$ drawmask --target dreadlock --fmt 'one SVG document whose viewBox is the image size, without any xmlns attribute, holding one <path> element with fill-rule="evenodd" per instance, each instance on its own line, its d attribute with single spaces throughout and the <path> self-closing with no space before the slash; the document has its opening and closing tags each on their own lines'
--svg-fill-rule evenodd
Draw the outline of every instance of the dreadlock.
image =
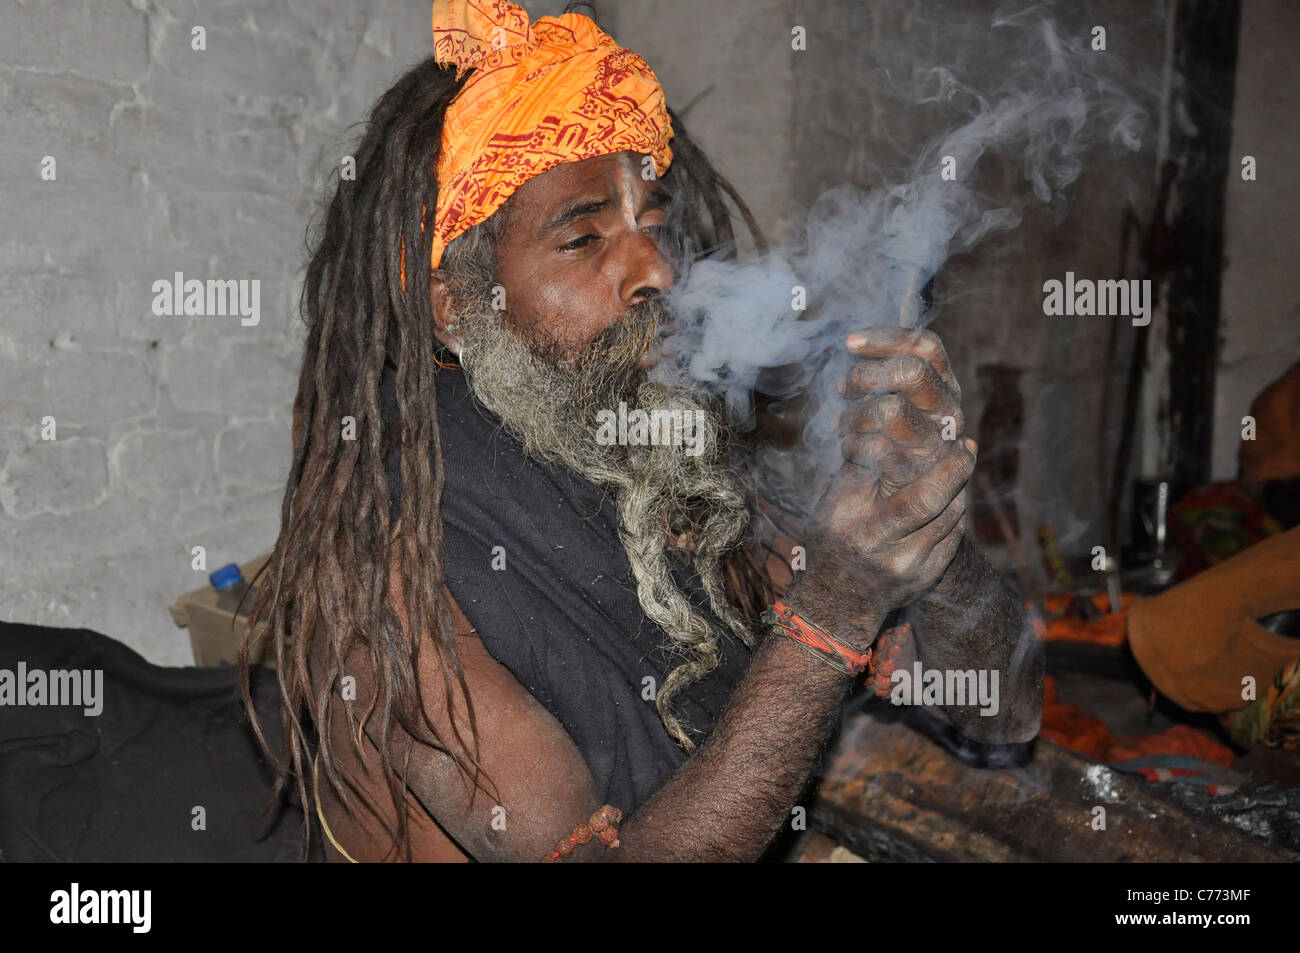
<svg viewBox="0 0 1300 953">
<path fill-rule="evenodd" d="M 313 246 L 299 306 L 308 331 L 293 412 L 293 458 L 281 509 L 281 529 L 270 558 L 257 577 L 254 600 L 239 651 L 239 687 L 256 736 L 278 768 L 270 803 L 277 804 L 294 783 L 302 805 L 309 805 L 307 783 L 314 743 L 325 779 L 351 815 L 359 796 L 409 860 L 411 847 L 405 810 L 391 823 L 370 795 L 346 774 L 330 732 L 348 659 L 369 660 L 375 690 L 366 707 L 343 704 L 353 754 L 360 759 L 362 730 L 377 739 L 382 777 L 395 805 L 404 805 L 403 765 L 394 764 L 389 745 L 397 733 L 446 753 L 480 787 L 477 726 L 443 593 L 443 467 L 435 379 L 442 365 L 429 292 L 430 244 L 437 201 L 436 173 L 445 112 L 465 81 L 429 58 L 402 76 L 376 103 L 355 154 L 355 179 L 339 179 Z M 670 109 L 675 156 L 664 181 L 680 211 L 666 233 L 675 266 L 701 254 L 735 255 L 735 235 L 724 193 L 740 208 L 758 249 L 767 245 L 740 197 L 714 170 Z M 280 691 L 284 754 L 272 750 L 259 721 L 250 690 L 250 648 L 255 634 L 274 651 Z M 449 244 L 442 265 L 449 273 L 491 260 L 508 219 L 504 209 Z M 771 600 L 768 584 L 749 551 L 741 548 L 727 570 L 727 598 L 751 619 Z M 417 653 L 426 637 L 437 654 L 454 738 L 440 737 L 418 691 Z M 384 458 L 400 445 L 400 515 L 391 525 Z M 379 385 L 386 360 L 396 366 L 397 421 L 384 425 Z M 404 585 L 407 620 L 404 624 L 392 608 L 388 583 L 393 561 Z M 464 739 L 451 712 L 455 691 L 465 696 L 471 738 Z M 303 817 L 303 855 L 309 850 L 310 822 Z M 356 439 L 343 439 L 345 418 L 350 418 Z"/>
</svg>

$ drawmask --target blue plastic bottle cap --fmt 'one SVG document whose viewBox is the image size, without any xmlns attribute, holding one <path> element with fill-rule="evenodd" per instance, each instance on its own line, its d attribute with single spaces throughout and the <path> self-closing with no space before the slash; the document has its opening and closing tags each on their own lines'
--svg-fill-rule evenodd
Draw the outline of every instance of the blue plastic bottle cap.
<svg viewBox="0 0 1300 953">
<path fill-rule="evenodd" d="M 231 563 L 210 574 L 209 579 L 214 589 L 221 590 L 242 581 L 242 575 L 237 564 Z"/>
</svg>

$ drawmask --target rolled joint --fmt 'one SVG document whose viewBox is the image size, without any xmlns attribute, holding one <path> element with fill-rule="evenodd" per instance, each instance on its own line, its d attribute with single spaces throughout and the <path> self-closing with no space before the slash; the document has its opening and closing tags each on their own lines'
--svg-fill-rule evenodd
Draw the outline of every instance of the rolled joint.
<svg viewBox="0 0 1300 953">
<path fill-rule="evenodd" d="M 920 320 L 922 280 L 920 268 L 914 268 L 909 271 L 908 278 L 900 301 L 898 319 L 900 327 L 911 329 L 918 328 Z"/>
</svg>

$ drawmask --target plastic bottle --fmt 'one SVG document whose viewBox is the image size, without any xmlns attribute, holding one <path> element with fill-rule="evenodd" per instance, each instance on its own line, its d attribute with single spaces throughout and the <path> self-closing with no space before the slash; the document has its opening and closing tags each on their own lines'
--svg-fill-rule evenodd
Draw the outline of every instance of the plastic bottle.
<svg viewBox="0 0 1300 953">
<path fill-rule="evenodd" d="M 218 594 L 217 607 L 234 615 L 239 614 L 247 615 L 253 600 L 244 598 L 251 588 L 248 582 L 244 580 L 237 564 L 231 563 L 210 574 L 209 581 Z M 243 603 L 241 612 L 241 599 Z"/>
</svg>

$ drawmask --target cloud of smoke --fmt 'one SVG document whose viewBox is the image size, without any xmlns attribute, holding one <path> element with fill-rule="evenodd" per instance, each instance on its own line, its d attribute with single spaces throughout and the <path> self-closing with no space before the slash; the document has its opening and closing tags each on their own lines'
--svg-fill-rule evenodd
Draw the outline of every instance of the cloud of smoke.
<svg viewBox="0 0 1300 953">
<path fill-rule="evenodd" d="M 1118 59 L 1090 48 L 1087 35 L 1064 34 L 1042 6 L 1022 13 L 996 16 L 988 29 L 971 33 L 999 45 L 1001 71 L 988 90 L 946 65 L 915 70 L 905 81 L 884 73 L 884 80 L 914 105 L 932 104 L 960 117 L 922 150 L 901 180 L 866 190 L 847 183 L 827 190 L 812 204 L 791 247 L 745 262 L 708 259 L 695 263 L 668 295 L 676 320 L 660 344 L 663 356 L 652 376 L 664 383 L 693 383 L 723 396 L 734 421 L 743 428 L 753 423 L 751 395 L 755 389 L 779 399 L 801 395 L 808 402 L 799 445 L 791 450 L 766 449 L 752 462 L 763 493 L 797 513 L 810 510 L 842 463 L 840 442 L 832 420 L 844 404 L 835 387 L 852 359 L 842 342 L 851 331 L 883 324 L 923 327 L 929 319 L 922 291 L 951 255 L 969 251 L 991 234 L 1018 226 L 1025 208 L 1038 203 L 1063 214 L 1068 187 L 1079 177 L 1087 152 L 1100 147 L 1139 150 L 1149 120 Z M 980 160 L 993 153 L 1018 162 L 1022 184 L 1009 195 L 993 198 L 980 190 Z"/>
</svg>

